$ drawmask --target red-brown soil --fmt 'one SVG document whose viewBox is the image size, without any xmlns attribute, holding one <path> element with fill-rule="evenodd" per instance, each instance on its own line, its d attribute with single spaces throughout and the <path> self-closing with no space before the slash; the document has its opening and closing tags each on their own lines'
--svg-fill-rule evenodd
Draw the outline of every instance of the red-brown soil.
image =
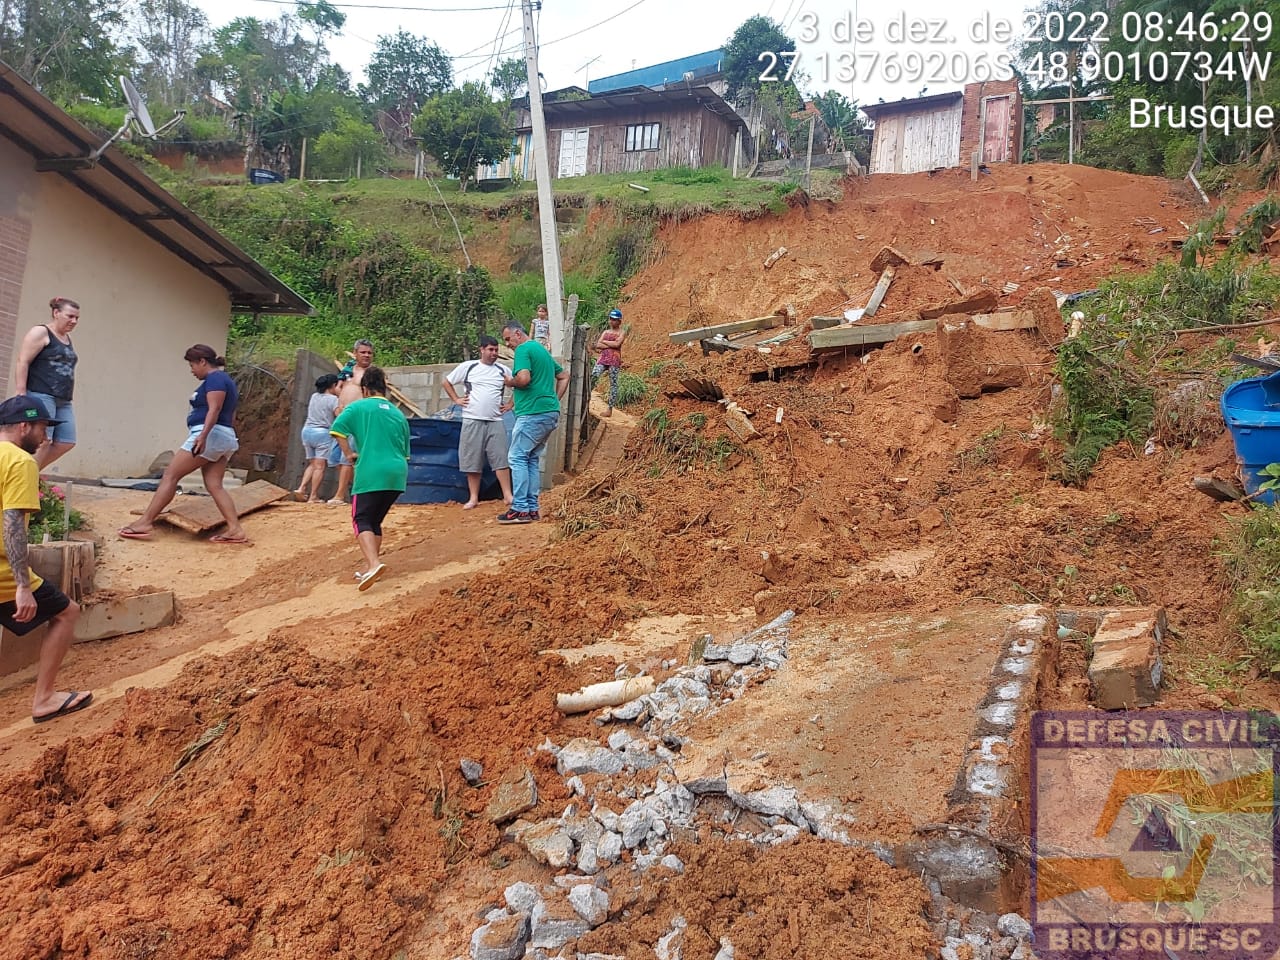
<svg viewBox="0 0 1280 960">
<path fill-rule="evenodd" d="M 182 620 L 164 631 L 75 648 L 64 669 L 65 683 L 98 689 L 103 701 L 78 716 L 33 729 L 28 720 L 30 672 L 3 681 L 0 739 L 0 958 L 455 957 L 508 883 L 549 876 L 480 816 L 492 788 L 465 785 L 458 758 L 481 760 L 489 779 L 518 761 L 533 766 L 542 801 L 532 816 L 559 814 L 569 797 L 541 740 L 601 735 L 587 717 L 565 718 L 552 709 L 552 694 L 611 676 L 620 661 L 659 672 L 662 659 L 683 661 L 693 637 L 797 610 L 797 629 L 816 630 L 881 612 L 912 616 L 1011 603 L 1164 605 L 1174 637 L 1167 703 L 1192 706 L 1210 695 L 1192 679 L 1207 653 L 1235 651 L 1215 545 L 1234 511 L 1189 491 L 1192 475 L 1232 471 L 1230 439 L 1209 434 L 1194 449 L 1110 450 L 1084 488 L 1067 488 L 1051 477 L 1051 351 L 1034 333 L 994 334 L 1004 362 L 1024 369 L 1024 385 L 961 400 L 950 385 L 933 334 L 872 351 L 752 383 L 750 371 L 804 360 L 800 338 L 772 354 L 710 356 L 665 342 L 672 329 L 762 315 L 789 304 L 801 320 L 862 304 L 875 280 L 867 264 L 882 244 L 939 254 L 943 270 L 904 269 L 885 300 L 886 320 L 950 296 L 948 276 L 964 287 L 1019 285 L 1002 303 L 1017 303 L 1036 286 L 1083 290 L 1114 269 L 1145 266 L 1168 254 L 1167 240 L 1201 215 L 1179 185 L 1074 166 L 999 167 L 974 185 L 959 172 L 853 181 L 841 202 L 816 201 L 756 222 L 714 216 L 662 229 L 662 256 L 628 286 L 629 368 L 675 358 L 753 412 L 759 438 L 728 446 L 719 406 L 688 399 L 661 400 L 679 433 L 636 429 L 621 460 L 548 493 L 542 505 L 556 522 L 514 529 L 496 527 L 490 510 L 401 506 L 390 519 L 387 553 L 394 575 L 359 595 L 349 581 L 355 558 L 343 518 L 322 508 L 285 505 L 247 519 L 254 548 L 224 548 L 167 532 L 150 544 L 106 542 L 104 587 L 167 586 L 179 592 Z M 650 874 L 579 948 L 647 958 L 678 912 L 690 923 L 685 957 L 709 960 L 726 934 L 744 957 L 919 957 L 930 947 L 921 883 L 862 852 L 809 838 L 760 852 L 705 835 L 679 845 L 685 875 Z M 557 654 L 631 632 L 655 617 L 683 624 L 655 645 L 574 662 Z M 918 668 L 894 722 L 963 672 L 939 661 L 929 674 Z M 107 534 L 146 498 L 103 498 L 81 506 Z M 1280 702 L 1269 683 L 1239 678 L 1235 700 L 1264 708 Z M 1081 703 L 1080 673 L 1067 663 L 1050 703 Z M 856 771 L 859 741 L 828 739 L 834 767 Z M 848 697 L 846 727 L 881 707 Z M 763 259 L 783 244 L 789 254 L 767 271 Z"/>
</svg>

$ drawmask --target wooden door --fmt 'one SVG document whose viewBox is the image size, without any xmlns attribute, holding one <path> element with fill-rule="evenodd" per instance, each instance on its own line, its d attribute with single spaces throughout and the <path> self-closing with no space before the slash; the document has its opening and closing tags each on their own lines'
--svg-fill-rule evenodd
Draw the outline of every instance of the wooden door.
<svg viewBox="0 0 1280 960">
<path fill-rule="evenodd" d="M 586 171 L 589 134 L 589 128 L 562 129 L 557 178 L 585 175 Z"/>
<path fill-rule="evenodd" d="M 1011 113 L 1011 99 L 1008 95 L 984 99 L 984 117 L 982 147 L 982 162 L 1006 162 L 1009 158 L 1009 149 Z"/>
</svg>

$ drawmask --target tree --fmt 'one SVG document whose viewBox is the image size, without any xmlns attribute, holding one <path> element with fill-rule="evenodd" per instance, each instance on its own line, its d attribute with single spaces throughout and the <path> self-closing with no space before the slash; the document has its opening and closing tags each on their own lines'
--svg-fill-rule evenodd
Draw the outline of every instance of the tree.
<svg viewBox="0 0 1280 960">
<path fill-rule="evenodd" d="M 367 100 L 378 109 L 388 112 L 405 125 L 422 110 L 427 101 L 449 90 L 453 81 L 451 60 L 438 45 L 425 38 L 416 37 L 400 29 L 395 35 L 378 37 L 376 49 L 366 69 L 369 84 L 360 90 Z"/>
<path fill-rule="evenodd" d="M 340 108 L 333 129 L 320 135 L 315 144 L 313 169 L 317 175 L 328 177 L 353 177 L 358 170 L 372 171 L 377 165 L 386 161 L 387 153 L 385 141 L 372 125 Z"/>
<path fill-rule="evenodd" d="M 858 108 L 858 104 L 836 91 L 830 90 L 813 98 L 813 102 L 827 127 L 831 132 L 834 145 L 851 151 L 861 163 L 869 162 L 869 138 L 866 120 Z"/>
<path fill-rule="evenodd" d="M 195 67 L 197 51 L 208 39 L 208 20 L 203 12 L 184 0 L 139 0 L 130 37 L 139 51 L 139 73 L 135 79 L 149 104 L 158 104 L 175 109 L 188 105 L 199 92 L 200 80 Z"/>
<path fill-rule="evenodd" d="M 490 86 L 498 95 L 500 100 L 513 101 L 527 86 L 527 67 L 525 59 L 512 58 L 503 61 L 496 66 L 490 75 L 488 81 Z"/>
<path fill-rule="evenodd" d="M 22 77 L 51 99 L 73 102 L 84 96 L 112 103 L 118 102 L 120 95 L 113 80 L 116 74 L 133 72 L 130 51 L 120 49 L 113 39 L 125 25 L 124 6 L 121 0 L 0 0 L 0 59 L 13 66 Z"/>
<path fill-rule="evenodd" d="M 737 97 L 746 92 L 759 90 L 764 86 L 795 85 L 795 76 L 789 81 L 781 81 L 787 70 L 787 61 L 780 55 L 786 51 L 796 51 L 796 42 L 785 33 L 780 24 L 765 16 L 755 15 L 743 22 L 725 44 L 722 66 L 730 97 Z M 759 59 L 761 54 L 770 51 L 779 58 L 770 74 L 779 78 L 777 82 L 762 82 L 761 75 L 770 64 Z"/>
<path fill-rule="evenodd" d="M 474 180 L 476 165 L 493 163 L 509 155 L 512 148 L 513 128 L 504 120 L 500 108 L 493 102 L 484 86 L 469 81 L 463 87 L 449 91 L 429 101 L 413 122 L 414 133 L 421 139 L 424 147 L 439 163 L 445 172 L 458 178 L 464 191 L 469 180 Z"/>
</svg>

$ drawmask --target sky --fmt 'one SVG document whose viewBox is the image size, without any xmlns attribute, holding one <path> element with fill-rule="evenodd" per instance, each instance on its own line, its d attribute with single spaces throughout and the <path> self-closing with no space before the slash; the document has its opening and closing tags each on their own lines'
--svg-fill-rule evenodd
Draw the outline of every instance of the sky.
<svg viewBox="0 0 1280 960">
<path fill-rule="evenodd" d="M 755 7 L 718 0 L 544 0 L 542 10 L 535 13 L 541 70 L 551 90 L 721 47 L 745 18 L 762 13 L 783 24 L 799 48 L 798 68 L 809 76 L 800 89 L 809 94 L 834 89 L 862 103 L 950 91 L 977 80 L 1008 77 L 997 58 L 1008 56 L 1010 42 L 1000 36 L 1002 23 L 1016 36 L 1022 33 L 1024 0 L 913 0 L 908 14 L 900 6 L 861 0 L 755 0 Z M 522 17 L 519 3 L 508 6 L 505 0 L 353 0 L 334 4 L 348 17 L 341 36 L 329 39 L 330 56 L 361 82 L 378 37 L 401 30 L 430 39 L 454 58 L 455 81 L 481 80 L 495 61 L 522 55 Z M 293 7 L 291 0 L 194 0 L 215 28 L 243 15 L 272 20 Z M 778 77 L 786 72 L 786 59 L 779 58 L 773 71 Z"/>
</svg>

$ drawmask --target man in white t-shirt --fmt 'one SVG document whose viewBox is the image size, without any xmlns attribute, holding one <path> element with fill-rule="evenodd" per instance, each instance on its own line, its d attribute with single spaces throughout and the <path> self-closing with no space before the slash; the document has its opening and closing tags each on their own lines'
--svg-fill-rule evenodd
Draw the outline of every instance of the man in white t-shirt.
<svg viewBox="0 0 1280 960">
<path fill-rule="evenodd" d="M 504 401 L 504 380 L 512 375 L 510 370 L 497 362 L 499 342 L 490 336 L 480 336 L 480 360 L 462 362 L 448 375 L 443 384 L 445 390 L 452 400 L 462 407 L 462 426 L 459 447 L 459 469 L 467 475 L 470 499 L 463 505 L 466 510 L 478 505 L 482 473 L 486 460 L 498 478 L 505 503 L 509 506 L 512 501 L 511 474 L 507 457 L 507 437 L 502 415 L 511 405 Z"/>
</svg>

